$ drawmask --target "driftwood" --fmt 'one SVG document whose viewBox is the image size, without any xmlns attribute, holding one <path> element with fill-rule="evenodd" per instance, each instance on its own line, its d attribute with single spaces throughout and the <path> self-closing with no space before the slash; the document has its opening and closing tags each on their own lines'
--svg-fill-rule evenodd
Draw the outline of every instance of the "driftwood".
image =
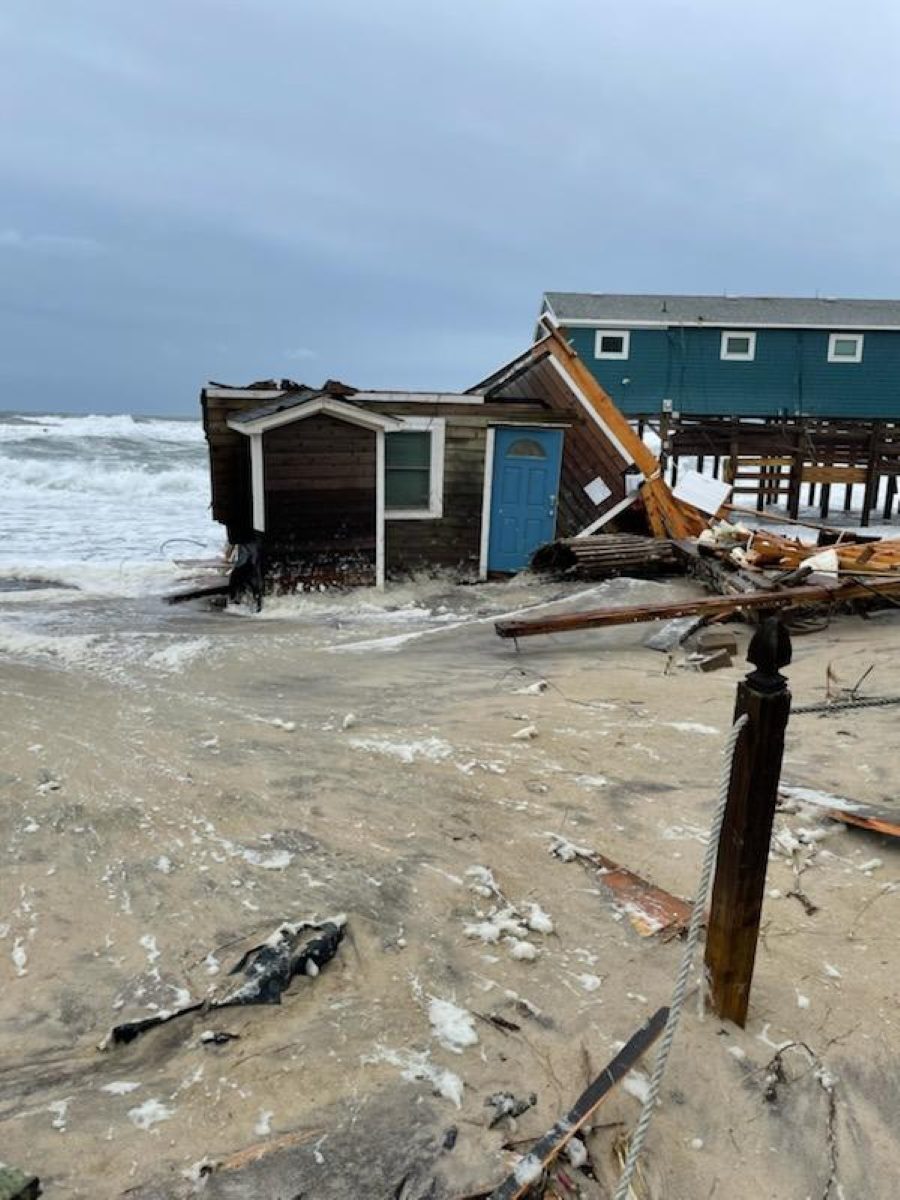
<svg viewBox="0 0 900 1200">
<path fill-rule="evenodd" d="M 515 638 L 637 623 L 690 615 L 727 616 L 746 610 L 760 609 L 769 610 L 802 607 L 820 604 L 836 605 L 854 599 L 880 597 L 887 599 L 900 596 L 900 580 L 875 586 L 856 582 L 808 585 L 778 590 L 759 591 L 741 595 L 722 597 L 710 597 L 637 606 L 609 606 L 580 613 L 527 619 L 502 620 L 495 623 L 495 632 L 502 638 Z"/>
<path fill-rule="evenodd" d="M 640 1029 L 580 1096 L 566 1115 L 535 1143 L 530 1153 L 498 1187 L 488 1193 L 489 1200 L 520 1200 L 540 1178 L 543 1171 L 554 1161 L 574 1135 L 585 1125 L 622 1079 L 661 1035 L 669 1016 L 669 1008 L 661 1007 Z"/>
</svg>

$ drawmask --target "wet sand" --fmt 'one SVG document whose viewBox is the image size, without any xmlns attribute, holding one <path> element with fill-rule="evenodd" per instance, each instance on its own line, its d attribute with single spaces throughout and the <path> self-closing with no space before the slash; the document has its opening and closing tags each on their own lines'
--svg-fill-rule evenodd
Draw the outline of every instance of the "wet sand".
<svg viewBox="0 0 900 1200">
<path fill-rule="evenodd" d="M 41 626 L 20 622 L 18 600 L 0 612 L 3 687 L 0 782 L 0 1040 L 0 1158 L 40 1175 L 47 1196 L 233 1196 L 380 1197 L 457 1196 L 496 1183 L 514 1160 L 502 1143 L 540 1135 L 671 990 L 681 943 L 641 939 L 589 869 L 550 854 L 554 834 L 602 852 L 679 896 L 692 896 L 742 663 L 710 675 L 684 671 L 642 645 L 648 626 L 533 640 L 514 652 L 485 617 L 576 591 L 526 580 L 478 589 L 425 583 L 390 596 L 284 603 L 260 619 L 135 603 L 76 604 L 66 595 L 48 601 Z M 900 849 L 888 839 L 834 825 L 812 809 L 778 814 L 749 1024 L 744 1032 L 701 1014 L 695 1001 L 685 1013 L 648 1143 L 640 1196 L 791 1200 L 890 1195 L 899 1165 L 900 1075 L 896 1042 Z M 282 921 L 346 913 L 346 940 L 318 977 L 295 980 L 279 1006 L 227 1010 L 179 1019 L 126 1046 L 97 1050 L 112 1024 L 203 998 L 237 960 Z M 791 719 L 784 780 L 896 809 L 897 708 Z M 797 704 L 823 698 L 827 666 L 849 687 L 872 662 L 868 692 L 900 692 L 900 620 L 840 617 L 821 633 L 795 639 L 790 679 Z M 523 931 L 535 959 L 513 958 L 513 945 L 469 936 L 499 902 L 479 894 L 476 867 L 489 868 L 505 900 L 525 915 L 535 904 L 552 919 L 553 932 Z M 616 1141 L 639 1115 L 641 1072 L 605 1104 L 587 1141 L 598 1179 L 608 1188 L 617 1175 Z M 692 591 L 692 584 L 614 582 L 590 597 L 645 602 Z M 486 1097 L 501 1090 L 538 1099 L 517 1125 L 490 1128 Z M 446 1000 L 470 1014 L 461 1045 L 430 1020 Z M 202 1176 L 203 1168 L 251 1147 L 279 1147 L 247 1166 Z M 207 1028 L 239 1035 L 222 1046 L 199 1040 Z M 791 896 L 798 876 L 814 914 Z M 584 1179 L 583 1196 L 608 1194 Z M 535 739 L 512 736 L 533 724 Z M 497 1028 L 491 1013 L 519 1028 Z"/>
</svg>

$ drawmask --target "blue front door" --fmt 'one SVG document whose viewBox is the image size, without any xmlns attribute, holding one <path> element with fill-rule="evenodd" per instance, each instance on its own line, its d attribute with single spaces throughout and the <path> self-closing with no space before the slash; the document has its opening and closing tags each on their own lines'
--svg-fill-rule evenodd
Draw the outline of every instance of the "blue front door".
<svg viewBox="0 0 900 1200">
<path fill-rule="evenodd" d="M 495 438 L 487 570 L 501 572 L 515 572 L 527 567 L 534 550 L 554 538 L 563 438 L 563 430 L 556 429 L 500 427 L 496 429 Z"/>
</svg>

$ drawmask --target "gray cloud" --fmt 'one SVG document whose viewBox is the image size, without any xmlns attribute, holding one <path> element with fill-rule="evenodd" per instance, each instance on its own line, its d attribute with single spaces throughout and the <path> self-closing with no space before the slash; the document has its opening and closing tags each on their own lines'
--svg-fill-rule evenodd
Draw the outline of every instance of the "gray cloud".
<svg viewBox="0 0 900 1200">
<path fill-rule="evenodd" d="M 329 6 L 279 0 L 158 0 L 152 6 L 93 0 L 49 10 L 24 0 L 7 0 L 0 18 L 0 102 L 7 117 L 0 171 L 0 325 L 0 407 L 192 412 L 203 380 L 277 376 L 292 356 L 315 347 L 306 371 L 369 386 L 465 387 L 527 342 L 543 289 L 731 291 L 884 295 L 896 290 L 899 108 L 892 51 L 900 31 L 900 11 L 883 0 L 868 0 L 848 14 L 832 0 L 762 1 L 739 7 L 716 0 L 644 0 L 632 5 L 576 0 L 556 9 L 533 0 L 462 0 L 452 5 L 348 0 Z"/>
</svg>

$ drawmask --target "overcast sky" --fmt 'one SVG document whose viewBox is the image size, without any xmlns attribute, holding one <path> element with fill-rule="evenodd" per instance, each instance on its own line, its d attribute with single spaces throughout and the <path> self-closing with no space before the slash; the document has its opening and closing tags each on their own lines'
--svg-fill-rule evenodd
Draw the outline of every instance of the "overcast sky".
<svg viewBox="0 0 900 1200">
<path fill-rule="evenodd" d="M 188 414 L 203 382 L 289 376 L 312 384 L 332 376 L 363 387 L 465 388 L 528 344 L 543 290 L 720 292 L 900 296 L 900 7 L 892 0 L 753 0 L 569 0 L 431 0 L 2 0 L 0 27 L 0 409 Z"/>
</svg>

